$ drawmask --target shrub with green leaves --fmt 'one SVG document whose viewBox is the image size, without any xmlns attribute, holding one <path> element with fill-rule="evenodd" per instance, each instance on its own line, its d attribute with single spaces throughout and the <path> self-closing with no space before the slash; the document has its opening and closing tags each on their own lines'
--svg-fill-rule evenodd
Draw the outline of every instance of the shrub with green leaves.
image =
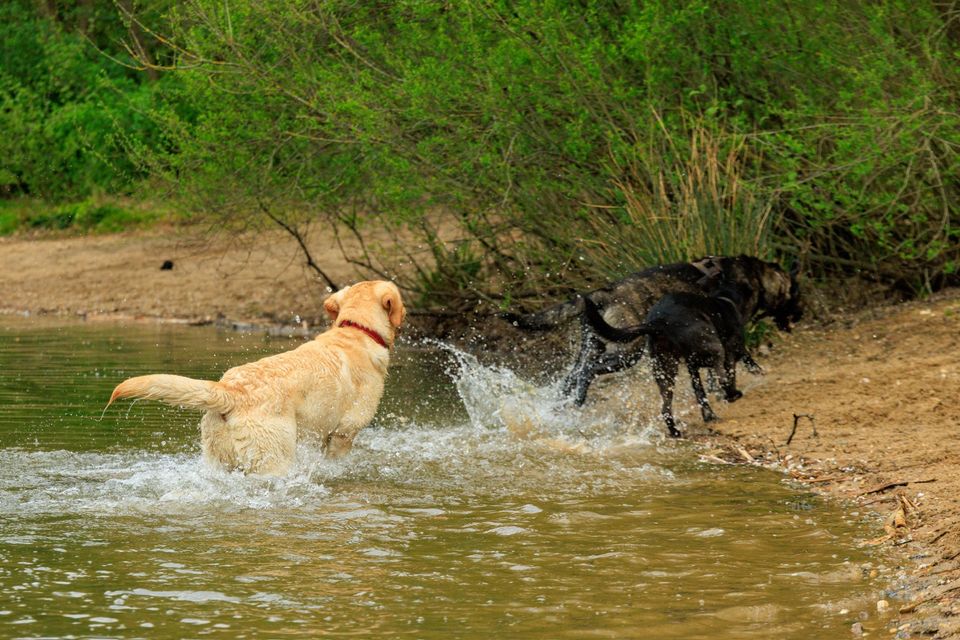
<svg viewBox="0 0 960 640">
<path fill-rule="evenodd" d="M 18 231 L 60 231 L 106 233 L 114 233 L 144 226 L 158 219 L 162 214 L 155 208 L 134 209 L 113 202 L 90 199 L 65 204 L 53 205 L 35 200 L 22 199 L 18 201 L 8 201 L 8 205 L 0 209 L 0 235 L 6 235 Z"/>
<path fill-rule="evenodd" d="M 557 297 L 654 262 L 683 259 L 707 253 L 749 253 L 800 265 L 813 276 L 859 275 L 919 292 L 958 281 L 960 174 L 960 12 L 951 4 L 930 0 L 839 3 L 822 0 L 781 2 L 702 0 L 588 3 L 485 0 L 358 3 L 352 0 L 265 3 L 252 0 L 77 4 L 100 12 L 99 27 L 82 29 L 73 14 L 52 19 L 24 0 L 0 6 L 0 127 L 11 134 L 0 140 L 0 189 L 67 201 L 101 191 L 122 193 L 143 177 L 162 178 L 219 220 L 247 229 L 281 222 L 291 229 L 318 221 L 353 236 L 359 249 L 348 257 L 370 272 L 393 277 L 425 299 L 456 308 Z"/>
<path fill-rule="evenodd" d="M 769 3 L 694 0 L 574 5 L 564 2 L 403 2 L 369 5 L 339 0 L 308 4 L 188 0 L 170 15 L 185 99 L 199 115 L 194 122 L 167 120 L 176 155 L 154 156 L 155 164 L 219 211 L 266 211 L 294 222 L 318 216 L 353 223 L 358 236 L 371 226 L 404 227 L 414 237 L 390 257 L 383 250 L 360 261 L 372 269 L 391 274 L 415 273 L 405 285 L 447 302 L 560 294 L 659 260 L 742 251 L 803 264 L 813 274 L 856 271 L 921 289 L 958 264 L 958 150 L 960 146 L 956 11 L 938 3 L 876 3 L 788 2 L 771 12 Z M 430 249 L 422 254 L 409 249 L 418 243 Z"/>
<path fill-rule="evenodd" d="M 116 56 L 132 62 L 120 46 L 126 31 L 115 4 L 104 0 L 83 4 L 55 18 L 39 10 L 43 3 L 14 0 L 0 4 L 0 132 L 0 194 L 11 196 L 27 195 L 54 201 L 83 198 L 93 193 L 127 193 L 146 173 L 129 152 L 130 148 L 147 146 L 161 152 L 164 140 L 151 112 L 164 98 L 163 82 L 148 82 L 146 76 L 118 63 Z M 83 30 L 75 24 L 78 12 L 85 7 L 89 14 L 85 16 Z M 115 49 L 111 55 L 97 47 Z"/>
</svg>

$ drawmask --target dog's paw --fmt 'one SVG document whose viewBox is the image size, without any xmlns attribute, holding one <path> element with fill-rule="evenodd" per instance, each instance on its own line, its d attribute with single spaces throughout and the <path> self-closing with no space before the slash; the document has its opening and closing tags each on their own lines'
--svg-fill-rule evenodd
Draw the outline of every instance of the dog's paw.
<svg viewBox="0 0 960 640">
<path fill-rule="evenodd" d="M 763 375 L 766 373 L 761 366 L 749 355 L 745 355 L 741 360 L 745 367 L 748 372 L 752 374 L 759 375 Z"/>
<path fill-rule="evenodd" d="M 741 398 L 742 398 L 743 394 L 740 390 L 736 390 L 727 393 L 725 397 L 726 401 L 731 403 Z"/>
</svg>

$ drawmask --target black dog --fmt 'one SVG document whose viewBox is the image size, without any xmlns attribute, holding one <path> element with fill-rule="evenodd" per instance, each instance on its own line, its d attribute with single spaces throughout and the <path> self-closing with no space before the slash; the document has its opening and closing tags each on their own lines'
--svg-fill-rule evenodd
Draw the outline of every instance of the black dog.
<svg viewBox="0 0 960 640">
<path fill-rule="evenodd" d="M 736 387 L 735 366 L 741 360 L 751 371 L 759 373 L 761 369 L 747 352 L 744 341 L 744 322 L 739 310 L 743 300 L 734 287 L 720 287 L 712 296 L 684 293 L 667 294 L 650 309 L 641 325 L 624 329 L 614 327 L 606 322 L 595 303 L 585 298 L 585 317 L 593 330 L 605 339 L 617 342 L 631 342 L 643 336 L 647 336 L 654 374 L 662 399 L 661 415 L 672 437 L 679 437 L 672 411 L 673 390 L 680 360 L 685 360 L 695 395 L 705 422 L 718 419 L 708 401 L 700 376 L 700 368 L 710 368 L 715 371 L 727 401 L 732 402 L 743 396 Z"/>
<path fill-rule="evenodd" d="M 745 323 L 767 316 L 772 317 L 779 328 L 786 330 L 801 317 L 800 294 L 796 274 L 784 271 L 779 265 L 750 256 L 708 257 L 691 262 L 656 266 L 632 274 L 605 287 L 576 296 L 571 300 L 531 314 L 502 314 L 504 318 L 523 330 L 540 331 L 556 328 L 576 318 L 580 320 L 580 346 L 576 361 L 564 380 L 564 394 L 573 394 L 578 405 L 583 404 L 590 384 L 599 375 L 617 372 L 635 364 L 643 354 L 643 347 L 634 343 L 622 344 L 603 339 L 587 322 L 584 315 L 585 300 L 589 300 L 602 310 L 607 320 L 621 326 L 631 326 L 642 322 L 650 308 L 665 295 L 676 293 L 707 295 L 719 287 L 730 286 L 740 292 L 739 312 Z"/>
</svg>

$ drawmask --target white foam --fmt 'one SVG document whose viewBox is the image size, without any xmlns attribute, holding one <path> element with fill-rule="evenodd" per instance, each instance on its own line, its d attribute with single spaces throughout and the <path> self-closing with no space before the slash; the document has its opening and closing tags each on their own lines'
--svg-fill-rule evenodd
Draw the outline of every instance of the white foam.
<svg viewBox="0 0 960 640">
<path fill-rule="evenodd" d="M 660 428 L 638 431 L 602 412 L 581 411 L 559 393 L 558 383 L 537 386 L 506 368 L 483 366 L 474 356 L 446 346 L 457 365 L 449 373 L 470 419 L 460 424 L 420 424 L 396 416 L 360 432 L 353 452 L 340 461 L 327 461 L 317 447 L 307 441 L 298 447 L 297 460 L 287 478 L 250 476 L 209 467 L 201 460 L 198 443 L 187 443 L 189 453 L 162 453 L 137 450 L 94 452 L 0 450 L 0 516 L 55 514 L 115 514 L 226 513 L 250 510 L 314 511 L 321 507 L 329 518 L 356 517 L 385 522 L 392 516 L 368 508 L 375 495 L 398 485 L 434 491 L 440 496 L 509 493 L 524 488 L 550 487 L 552 492 L 579 492 L 619 485 L 625 475 L 663 479 L 672 475 L 657 464 L 655 446 Z M 438 505 L 423 502 L 407 504 L 409 517 L 436 517 Z M 349 517 L 353 508 L 363 512 Z"/>
<path fill-rule="evenodd" d="M 647 403 L 647 397 L 635 397 L 629 393 L 609 398 L 613 402 L 600 403 L 599 410 L 578 408 L 570 397 L 563 393 L 561 378 L 540 386 L 525 379 L 506 367 L 484 365 L 474 356 L 449 345 L 438 344 L 453 357 L 457 367 L 448 371 L 473 425 L 477 430 L 492 429 L 508 432 L 516 437 L 529 439 L 548 438 L 565 440 L 571 447 L 601 452 L 609 447 L 648 447 L 662 439 L 662 429 L 656 424 L 643 424 L 637 431 L 636 416 L 632 411 L 612 410 L 627 408 L 632 404 Z"/>
<path fill-rule="evenodd" d="M 209 467 L 197 455 L 149 453 L 134 451 L 116 453 L 2 450 L 0 458 L 0 515 L 15 515 L 57 513 L 152 513 L 193 511 L 253 509 L 301 506 L 305 501 L 321 499 L 330 493 L 326 487 L 312 479 L 308 469 L 298 466 L 287 479 L 266 478 L 226 472 Z"/>
</svg>

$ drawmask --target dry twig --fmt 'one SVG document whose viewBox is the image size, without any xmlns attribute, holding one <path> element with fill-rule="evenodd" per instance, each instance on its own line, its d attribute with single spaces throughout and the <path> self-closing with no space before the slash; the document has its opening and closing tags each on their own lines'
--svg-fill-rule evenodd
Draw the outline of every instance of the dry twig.
<svg viewBox="0 0 960 640">
<path fill-rule="evenodd" d="M 797 431 L 799 420 L 800 418 L 805 417 L 809 419 L 811 423 L 813 437 L 819 437 L 816 428 L 815 417 L 813 414 L 803 413 L 801 414 L 793 414 L 793 426 L 790 434 L 786 442 L 786 446 L 790 444 Z"/>
<path fill-rule="evenodd" d="M 917 484 L 928 483 L 937 481 L 937 478 L 927 478 L 929 479 L 911 480 L 895 481 L 882 484 L 858 494 L 858 497 L 875 493 L 879 493 L 891 488 L 909 485 L 910 484 Z"/>
</svg>

